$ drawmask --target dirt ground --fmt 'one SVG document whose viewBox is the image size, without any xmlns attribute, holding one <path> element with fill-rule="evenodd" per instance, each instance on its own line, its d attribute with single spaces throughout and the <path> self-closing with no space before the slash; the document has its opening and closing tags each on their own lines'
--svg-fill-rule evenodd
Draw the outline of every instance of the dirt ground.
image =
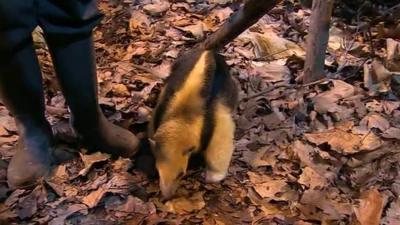
<svg viewBox="0 0 400 225">
<path fill-rule="evenodd" d="M 361 9 L 349 3 L 336 7 L 331 30 L 326 61 L 327 78 L 307 85 L 300 83 L 305 55 L 305 42 L 311 10 L 301 7 L 297 1 L 288 0 L 274 9 L 254 26 L 221 51 L 231 68 L 231 73 L 240 83 L 240 104 L 235 118 L 237 126 L 234 157 L 228 176 L 221 184 L 205 184 L 202 169 L 193 170 L 185 177 L 178 191 L 178 197 L 167 202 L 161 202 L 157 179 L 146 175 L 137 168 L 149 164 L 149 159 L 113 159 L 103 153 L 86 154 L 75 141 L 68 124 L 69 114 L 55 77 L 49 54 L 39 29 L 33 33 L 44 76 L 47 113 L 58 139 L 57 153 L 63 162 L 57 166 L 52 176 L 41 181 L 34 190 L 9 190 L 6 181 L 6 168 L 14 152 L 13 148 L 18 138 L 14 121 L 4 106 L 0 105 L 0 224 L 47 224 L 51 225 L 70 224 L 201 224 L 214 225 L 259 224 L 328 225 L 351 224 L 372 225 L 377 224 L 400 225 L 400 103 L 399 99 L 400 71 L 400 28 L 397 23 L 390 23 L 392 1 L 369 6 L 368 10 Z M 94 32 L 98 72 L 100 104 L 109 120 L 143 137 L 156 100 L 171 65 L 181 51 L 189 49 L 219 27 L 240 4 L 222 0 L 204 1 L 184 0 L 180 1 L 120 0 L 101 0 L 98 6 L 106 15 Z M 384 17 L 384 23 L 372 23 L 373 18 Z"/>
</svg>

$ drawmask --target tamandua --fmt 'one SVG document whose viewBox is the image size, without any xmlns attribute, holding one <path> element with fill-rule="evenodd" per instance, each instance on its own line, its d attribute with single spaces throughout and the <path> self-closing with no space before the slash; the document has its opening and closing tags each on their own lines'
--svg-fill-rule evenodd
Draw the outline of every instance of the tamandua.
<svg viewBox="0 0 400 225">
<path fill-rule="evenodd" d="M 230 75 L 228 67 L 223 57 L 216 51 L 231 41 L 246 29 L 255 23 L 281 0 L 247 0 L 241 9 L 232 16 L 221 28 L 211 35 L 198 47 L 179 57 L 173 66 L 171 72 L 161 93 L 149 127 L 149 134 L 152 152 L 156 160 L 156 166 L 160 179 L 160 188 L 164 198 L 170 198 L 175 192 L 181 179 L 186 173 L 190 157 L 195 153 L 203 153 L 206 165 L 206 182 L 219 182 L 226 177 L 234 148 L 233 140 L 234 138 L 235 124 L 232 117 L 238 101 L 238 90 L 234 80 Z"/>
<path fill-rule="evenodd" d="M 160 187 L 162 194 L 165 198 L 171 197 L 177 189 L 180 180 L 186 173 L 190 157 L 194 153 L 202 152 L 206 163 L 206 182 L 218 182 L 226 177 L 234 147 L 233 142 L 235 126 L 232 116 L 238 102 L 238 91 L 235 82 L 230 75 L 229 70 L 222 56 L 211 50 L 204 50 L 198 49 L 180 57 L 173 66 L 165 86 L 160 95 L 158 103 L 154 111 L 150 127 L 150 134 L 153 154 L 156 160 L 156 165 L 160 179 Z"/>
</svg>

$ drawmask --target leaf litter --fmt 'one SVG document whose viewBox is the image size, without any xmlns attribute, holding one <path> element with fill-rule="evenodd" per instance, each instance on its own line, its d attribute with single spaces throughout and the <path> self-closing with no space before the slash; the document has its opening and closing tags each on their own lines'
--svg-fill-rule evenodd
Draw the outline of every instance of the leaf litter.
<svg viewBox="0 0 400 225">
<path fill-rule="evenodd" d="M 309 85 L 297 84 L 304 65 L 304 46 L 310 11 L 292 0 L 280 5 L 223 50 L 233 75 L 239 82 L 241 100 L 237 116 L 236 148 L 228 177 L 220 184 L 204 184 L 202 171 L 194 170 L 183 180 L 177 197 L 166 202 L 160 200 L 157 180 L 138 170 L 135 166 L 148 163 L 139 159 L 113 159 L 102 153 L 82 154 L 57 166 L 51 177 L 31 190 L 9 190 L 5 182 L 6 168 L 17 140 L 16 127 L 8 111 L 0 104 L 0 174 L 3 179 L 0 183 L 0 224 L 198 224 L 283 224 L 304 225 L 327 224 L 400 225 L 400 144 L 399 58 L 400 46 L 395 29 L 389 34 L 390 23 L 369 24 L 369 31 L 362 28 L 368 18 L 391 18 L 396 15 L 391 9 L 395 1 L 388 1 L 379 5 L 366 5 L 370 10 L 358 10 L 356 5 L 343 1 L 337 1 L 326 62 L 327 78 Z M 143 137 L 153 108 L 172 63 L 182 50 L 190 49 L 218 27 L 237 7 L 237 2 L 224 0 L 202 1 L 155 1 L 141 0 L 137 1 L 100 1 L 99 6 L 106 16 L 94 33 L 98 69 L 100 104 L 109 119 Z M 52 124 L 67 124 L 68 111 L 51 67 L 50 55 L 39 30 L 34 30 L 35 42 L 43 71 L 47 101 L 48 117 Z M 64 137 L 74 137 L 60 126 L 55 126 L 55 132 L 62 133 L 59 142 L 76 149 L 76 145 Z M 357 20 L 347 20 L 348 16 L 355 18 L 354 11 L 362 14 Z"/>
</svg>

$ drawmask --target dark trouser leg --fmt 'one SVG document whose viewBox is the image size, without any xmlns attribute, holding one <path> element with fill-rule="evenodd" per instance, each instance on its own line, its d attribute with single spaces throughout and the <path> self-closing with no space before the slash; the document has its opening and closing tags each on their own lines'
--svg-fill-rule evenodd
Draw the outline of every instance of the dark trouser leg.
<svg viewBox="0 0 400 225">
<path fill-rule="evenodd" d="M 33 1 L 29 0 L 18 0 L 14 1 L 0 0 L 0 96 L 2 101 L 15 118 L 20 136 L 17 146 L 17 150 L 9 165 L 7 175 L 10 188 L 16 188 L 30 185 L 49 172 L 51 161 L 50 153 L 52 136 L 50 127 L 45 118 L 44 111 L 44 98 L 43 94 L 41 73 L 34 49 L 31 36 L 31 32 L 35 26 L 36 17 L 35 19 Z"/>
<path fill-rule="evenodd" d="M 98 21 L 100 16 L 95 5 L 95 1 L 79 1 L 71 0 L 69 1 L 43 1 L 46 5 L 38 8 L 47 10 L 40 12 L 40 21 L 45 33 L 47 42 L 52 55 L 57 75 L 68 104 L 72 113 L 73 123 L 74 128 L 82 139 L 83 144 L 87 147 L 93 150 L 105 151 L 114 155 L 128 157 L 132 156 L 136 153 L 138 145 L 138 140 L 133 134 L 126 130 L 114 125 L 108 121 L 102 113 L 97 100 L 97 85 L 95 59 L 92 36 L 92 29 Z M 53 21 L 63 21 L 63 23 L 57 24 Z"/>
</svg>

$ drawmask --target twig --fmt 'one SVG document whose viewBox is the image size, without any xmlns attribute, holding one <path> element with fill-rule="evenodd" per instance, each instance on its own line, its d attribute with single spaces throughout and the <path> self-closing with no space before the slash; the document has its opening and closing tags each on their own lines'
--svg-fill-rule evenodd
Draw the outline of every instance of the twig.
<svg viewBox="0 0 400 225">
<path fill-rule="evenodd" d="M 242 98 L 241 101 L 247 101 L 253 98 L 255 98 L 268 93 L 278 88 L 286 87 L 290 87 L 292 86 L 285 84 L 281 84 L 283 85 L 279 85 L 273 86 L 265 90 L 252 95 L 247 97 Z"/>
<path fill-rule="evenodd" d="M 150 74 L 154 78 L 158 80 L 162 79 L 163 75 L 162 75 L 158 72 L 154 70 L 144 66 L 135 64 L 132 64 L 133 67 L 137 69 L 141 70 Z"/>
</svg>

